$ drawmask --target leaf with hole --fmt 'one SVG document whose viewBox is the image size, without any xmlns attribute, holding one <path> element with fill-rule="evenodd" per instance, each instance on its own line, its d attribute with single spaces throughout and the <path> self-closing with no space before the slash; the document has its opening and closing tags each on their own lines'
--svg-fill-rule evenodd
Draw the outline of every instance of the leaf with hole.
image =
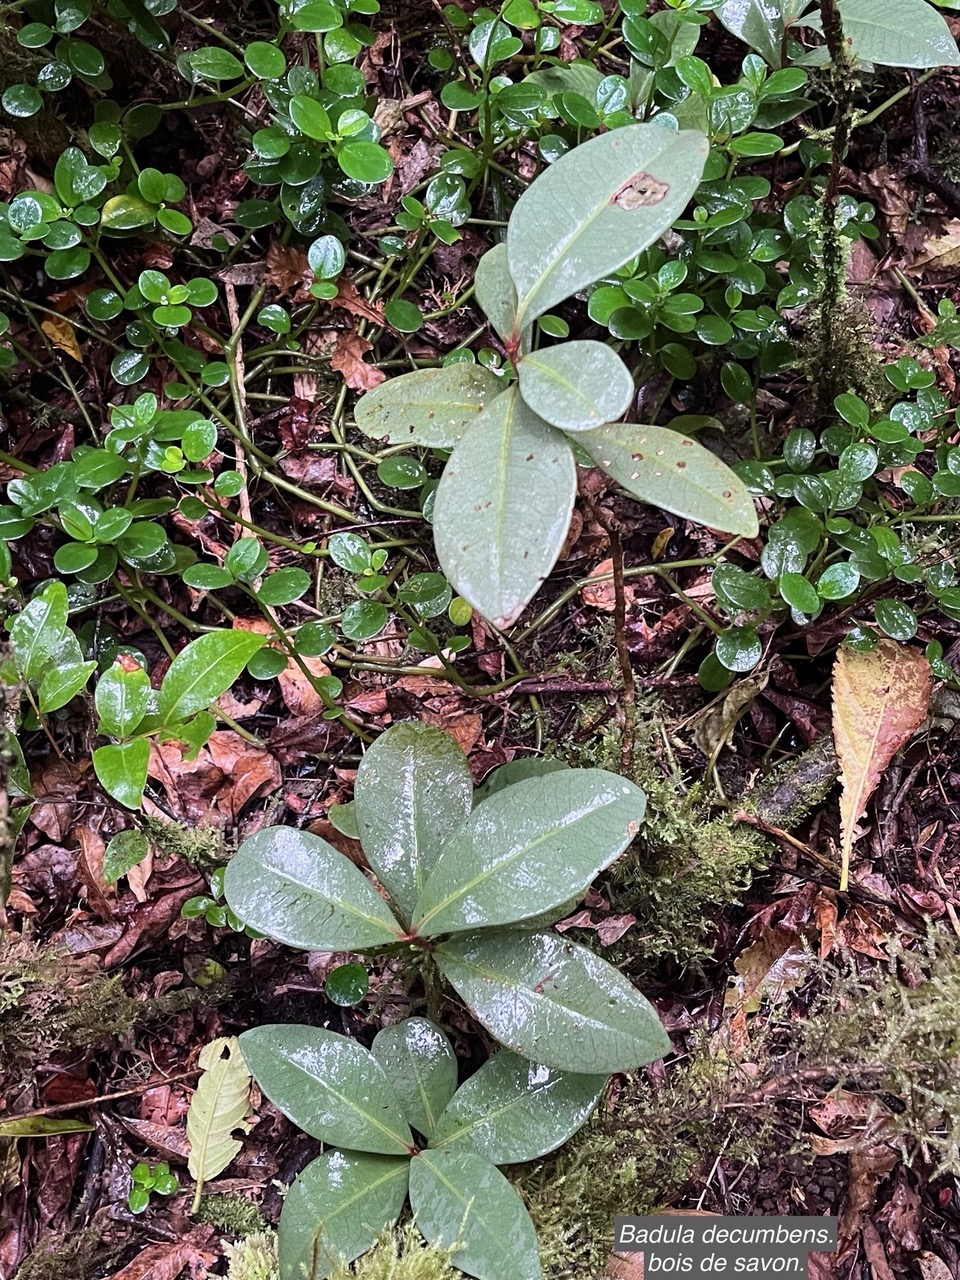
<svg viewBox="0 0 960 1280">
<path fill-rule="evenodd" d="M 439 1119 L 456 1091 L 458 1070 L 456 1057 L 447 1037 L 435 1024 L 425 1018 L 415 1017 L 382 1029 L 373 1040 L 372 1052 L 392 1083 L 405 1118 L 415 1130 L 432 1140 Z"/>
<path fill-rule="evenodd" d="M 577 443 L 632 496 L 712 528 L 746 537 L 755 537 L 759 527 L 754 501 L 746 485 L 715 455 L 695 441 L 667 428 L 630 424 L 616 424 L 577 434 Z"/>
<path fill-rule="evenodd" d="M 264 829 L 244 841 L 226 869 L 224 891 L 229 906 L 244 923 L 291 946 L 312 950 L 341 951 L 380 947 L 396 942 L 403 932 L 384 901 L 356 866 L 318 836 L 289 828 L 273 827 Z"/>
<path fill-rule="evenodd" d="M 380 736 L 366 752 L 357 771 L 355 801 L 358 831 L 369 865 L 407 919 L 411 915 L 430 873 L 436 865 L 443 842 L 470 813 L 473 793 L 472 779 L 466 756 L 452 737 L 441 729 L 418 721 L 397 725 Z"/>
<path fill-rule="evenodd" d="M 604 1074 L 577 1074 L 550 1069 L 504 1049 L 491 1058 L 462 1085 L 441 1115 L 432 1146 L 472 1151 L 497 1165 L 529 1161 L 556 1150 L 583 1126 L 595 1108 L 608 1079 Z"/>
<path fill-rule="evenodd" d="M 308 1133 L 329 1145 L 384 1155 L 403 1155 L 411 1153 L 413 1140 L 392 1085 L 375 1057 L 353 1039 L 322 1028 L 299 1025 L 274 1024 L 255 1027 L 240 1036 L 242 1054 L 258 1085 L 277 1108 Z"/>
<path fill-rule="evenodd" d="M 615 421 L 625 413 L 630 404 L 634 390 L 633 379 L 620 357 L 605 344 L 591 340 L 569 342 L 529 353 L 518 362 L 517 369 L 521 394 L 528 407 L 551 425 L 566 431 L 579 431 Z"/>
<path fill-rule="evenodd" d="M 356 424 L 364 434 L 387 443 L 416 445 L 431 448 L 452 448 L 483 411 L 503 390 L 502 378 L 480 365 L 459 362 L 437 369 L 422 369 L 385 382 L 359 399 L 354 412 Z"/>
<path fill-rule="evenodd" d="M 203 1047 L 197 1060 L 201 1072 L 187 1112 L 186 1133 L 189 1144 L 188 1171 L 197 1183 L 193 1212 L 197 1211 L 203 1186 L 224 1171 L 242 1149 L 243 1142 L 234 1136 L 237 1131 L 247 1133 L 252 1125 L 246 1119 L 249 1108 L 250 1074 L 237 1037 L 219 1037 Z"/>
<path fill-rule="evenodd" d="M 417 904 L 412 927 L 422 937 L 432 937 L 452 931 L 508 924 L 557 908 L 587 889 L 600 870 L 610 865 L 636 836 L 645 812 L 645 794 L 628 780 L 602 770 L 559 771 L 520 782 L 488 798 L 472 817 L 465 820 L 446 840 Z"/>
<path fill-rule="evenodd" d="M 575 466 L 570 448 L 563 436 L 526 407 L 515 387 L 495 398 L 453 452 L 437 489 L 434 511 L 434 536 L 437 553 L 445 575 L 459 595 L 499 628 L 514 622 L 550 572 L 562 548 L 569 526 L 576 486 Z"/>
<path fill-rule="evenodd" d="M 502 1044 L 532 1061 L 563 1071 L 597 1075 L 631 1070 L 662 1057 L 670 1050 L 670 1042 L 651 1004 L 614 968 L 586 948 L 552 933 L 490 933 L 463 934 L 438 944 L 434 956 L 443 974 L 466 1002 L 476 1017 Z"/>
<path fill-rule="evenodd" d="M 527 189 L 514 208 L 507 234 L 508 266 L 518 293 L 517 322 L 521 327 L 587 285 L 608 276 L 659 238 L 681 213 L 700 182 L 708 148 L 705 136 L 697 131 L 672 131 L 653 124 L 636 124 L 595 137 L 560 158 Z"/>
<path fill-rule="evenodd" d="M 517 1192 L 493 1164 L 470 1151 L 423 1151 L 411 1161 L 409 1173 L 411 1206 L 419 1229 L 428 1242 L 449 1247 L 459 1245 L 451 1258 L 456 1267 L 479 1280 L 541 1280 L 542 1273 L 533 1223 Z"/>
</svg>

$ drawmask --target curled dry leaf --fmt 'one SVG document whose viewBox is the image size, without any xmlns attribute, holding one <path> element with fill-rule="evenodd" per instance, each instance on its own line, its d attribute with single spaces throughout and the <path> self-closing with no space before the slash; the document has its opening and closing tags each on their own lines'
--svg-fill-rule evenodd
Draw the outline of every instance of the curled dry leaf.
<svg viewBox="0 0 960 1280">
<path fill-rule="evenodd" d="M 835 744 L 841 767 L 842 795 L 840 805 L 842 844 L 841 892 L 847 887 L 852 847 L 861 833 L 859 823 L 886 767 L 921 725 L 929 712 L 932 689 L 930 662 L 916 649 L 883 639 L 870 652 L 856 652 L 842 646 L 838 652 L 833 675 L 833 728 Z"/>
</svg>

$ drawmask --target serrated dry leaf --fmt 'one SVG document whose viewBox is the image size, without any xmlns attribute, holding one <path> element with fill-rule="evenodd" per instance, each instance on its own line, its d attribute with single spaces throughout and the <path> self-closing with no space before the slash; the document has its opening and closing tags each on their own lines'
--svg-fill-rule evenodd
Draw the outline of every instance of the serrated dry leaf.
<svg viewBox="0 0 960 1280">
<path fill-rule="evenodd" d="M 833 675 L 833 729 L 835 745 L 841 768 L 842 791 L 840 808 L 842 834 L 840 890 L 846 890 L 853 845 L 861 833 L 858 825 L 886 767 L 925 720 L 930 706 L 932 687 L 930 664 L 919 650 L 884 639 L 870 652 L 857 652 L 842 646 L 838 652 Z"/>
<path fill-rule="evenodd" d="M 251 1077 L 241 1053 L 237 1037 L 221 1037 L 206 1045 L 199 1055 L 199 1065 L 203 1071 L 188 1109 L 186 1130 L 190 1145 L 187 1170 L 197 1183 L 193 1212 L 197 1210 L 204 1182 L 213 1179 L 226 1168 L 242 1148 L 242 1142 L 233 1136 L 236 1129 L 247 1133 L 252 1126 L 247 1120 Z"/>
</svg>

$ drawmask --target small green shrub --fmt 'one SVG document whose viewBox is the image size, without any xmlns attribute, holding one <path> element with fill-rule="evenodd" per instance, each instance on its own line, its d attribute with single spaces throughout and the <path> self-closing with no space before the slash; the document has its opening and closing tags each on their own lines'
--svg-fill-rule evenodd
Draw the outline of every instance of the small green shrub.
<svg viewBox="0 0 960 1280">
<path fill-rule="evenodd" d="M 625 849 L 637 832 L 646 807 L 642 790 L 604 770 L 558 770 L 554 762 L 511 763 L 494 772 L 475 797 L 466 756 L 448 734 L 420 722 L 391 727 L 366 753 L 356 776 L 355 817 L 367 862 L 391 897 L 394 911 L 357 867 L 318 836 L 286 828 L 266 828 L 244 842 L 227 867 L 224 883 L 227 906 L 243 924 L 279 941 L 309 950 L 387 952 L 424 956 L 429 977 L 439 971 L 489 1032 L 510 1048 L 557 1071 L 625 1071 L 662 1055 L 669 1045 L 652 1007 L 619 973 L 585 949 L 546 930 Z"/>
<path fill-rule="evenodd" d="M 522 1202 L 496 1166 L 529 1161 L 559 1147 L 587 1120 L 605 1086 L 607 1076 L 553 1071 L 503 1049 L 458 1089 L 454 1050 L 441 1030 L 426 1019 L 415 1018 L 380 1030 L 370 1052 L 338 1033 L 304 1026 L 264 1026 L 242 1033 L 242 1053 L 258 1084 L 281 1111 L 329 1148 L 300 1174 L 285 1198 L 279 1229 L 280 1272 L 284 1280 L 325 1280 L 341 1259 L 348 1263 L 370 1248 L 380 1232 L 395 1225 L 408 1194 L 418 1227 L 428 1242 L 452 1251 L 452 1265 L 481 1280 L 498 1280 L 507 1273 L 521 1280 L 539 1280 L 541 1273 L 535 1233 Z"/>
</svg>

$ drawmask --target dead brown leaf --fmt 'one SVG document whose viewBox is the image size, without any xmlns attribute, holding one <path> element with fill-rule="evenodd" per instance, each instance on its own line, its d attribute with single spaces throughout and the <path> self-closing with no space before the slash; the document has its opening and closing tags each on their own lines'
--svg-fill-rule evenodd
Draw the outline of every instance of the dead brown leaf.
<svg viewBox="0 0 960 1280">
<path fill-rule="evenodd" d="M 865 1256 L 871 1267 L 872 1280 L 897 1280 L 890 1266 L 884 1247 L 876 1228 L 873 1223 L 868 1220 L 863 1223 L 862 1232 Z"/>
<path fill-rule="evenodd" d="M 942 1259 L 929 1252 L 922 1252 L 917 1259 L 924 1280 L 955 1280 L 947 1265 Z"/>
<path fill-rule="evenodd" d="M 369 302 L 361 295 L 352 281 L 342 276 L 337 283 L 337 296 L 333 301 L 333 305 L 339 307 L 360 318 L 368 320 L 379 326 L 384 323 L 384 315 L 382 307 L 378 304 Z"/>
<path fill-rule="evenodd" d="M 862 831 L 858 825 L 886 767 L 927 717 L 932 690 L 931 665 L 919 650 L 884 639 L 871 652 L 856 652 L 845 647 L 839 648 L 833 674 L 833 732 L 841 770 L 842 793 L 840 807 L 842 834 L 840 891 L 846 889 L 853 846 Z"/>
<path fill-rule="evenodd" d="M 309 287 L 315 276 L 309 265 L 306 254 L 302 249 L 284 245 L 277 241 L 272 241 L 268 248 L 266 256 L 266 271 L 263 277 L 263 282 L 276 288 L 279 293 L 295 301 L 304 301 L 310 298 Z"/>
<path fill-rule="evenodd" d="M 921 254 L 909 268 L 909 273 L 919 275 L 925 272 L 953 268 L 960 264 L 960 220 L 955 219 L 944 223 L 942 234 L 927 241 Z"/>
<path fill-rule="evenodd" d="M 357 390 L 370 390 L 384 381 L 386 376 L 383 372 L 363 359 L 364 355 L 372 349 L 372 344 L 352 330 L 337 331 L 331 356 L 331 365 L 334 370 L 341 372 L 348 387 Z"/>
<path fill-rule="evenodd" d="M 211 1227 L 194 1227 L 185 1238 L 177 1241 L 149 1245 L 127 1266 L 113 1276 L 110 1280 L 176 1280 L 189 1265 L 192 1277 L 205 1274 L 203 1268 L 212 1264 L 217 1255 L 211 1246 L 214 1233 Z"/>
<path fill-rule="evenodd" d="M 735 962 L 737 976 L 726 994 L 725 1003 L 728 1009 L 744 1008 L 748 1012 L 755 1012 L 764 998 L 780 998 L 783 993 L 796 987 L 808 973 L 811 959 L 800 943 L 799 936 L 791 930 L 766 927 L 756 942 L 744 950 Z"/>
</svg>

